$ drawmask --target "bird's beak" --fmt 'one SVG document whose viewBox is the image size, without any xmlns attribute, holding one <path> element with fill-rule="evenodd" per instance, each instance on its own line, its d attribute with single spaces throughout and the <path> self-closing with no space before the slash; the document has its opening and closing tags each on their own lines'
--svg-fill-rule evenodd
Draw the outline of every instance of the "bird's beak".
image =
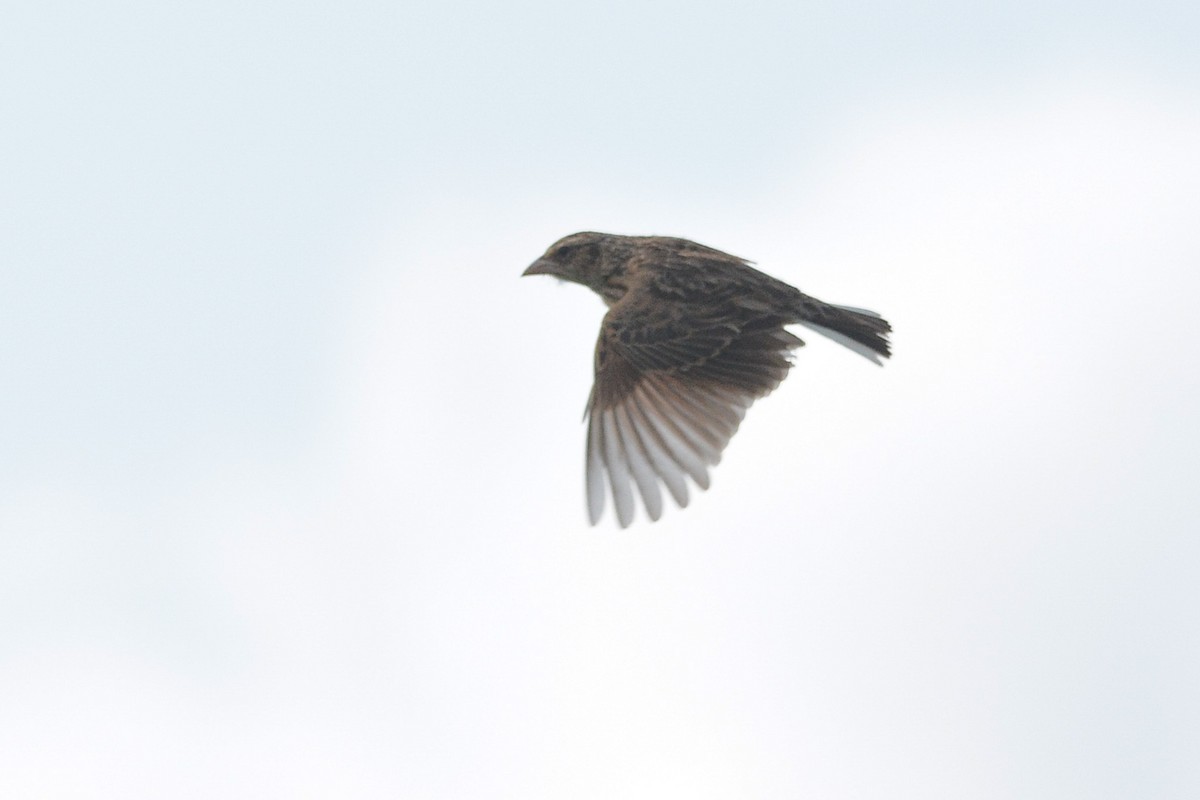
<svg viewBox="0 0 1200 800">
<path fill-rule="evenodd" d="M 561 276 L 563 270 L 559 264 L 551 260 L 544 258 L 539 258 L 528 267 L 522 274 L 523 276 L 543 274 Z"/>
</svg>

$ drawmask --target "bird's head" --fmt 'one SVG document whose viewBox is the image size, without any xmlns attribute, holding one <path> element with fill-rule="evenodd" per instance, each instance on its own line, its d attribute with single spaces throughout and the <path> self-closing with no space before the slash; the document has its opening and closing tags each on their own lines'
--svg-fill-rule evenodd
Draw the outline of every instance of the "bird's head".
<svg viewBox="0 0 1200 800">
<path fill-rule="evenodd" d="M 581 232 L 566 236 L 553 244 L 545 253 L 525 270 L 523 275 L 545 274 L 584 285 L 596 292 L 610 305 L 619 300 L 627 290 L 626 267 L 635 250 L 635 237 L 593 232 Z"/>
</svg>

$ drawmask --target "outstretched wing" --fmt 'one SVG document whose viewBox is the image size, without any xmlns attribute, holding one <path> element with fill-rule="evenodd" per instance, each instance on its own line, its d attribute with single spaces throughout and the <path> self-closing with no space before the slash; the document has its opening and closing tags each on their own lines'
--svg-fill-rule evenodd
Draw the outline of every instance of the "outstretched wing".
<svg viewBox="0 0 1200 800">
<path fill-rule="evenodd" d="M 634 484 L 651 519 L 658 519 L 662 511 L 661 482 L 681 508 L 688 503 L 687 476 L 703 489 L 709 486 L 708 468 L 716 464 L 752 402 L 777 387 L 790 369 L 789 351 L 804 343 L 783 329 L 784 320 L 760 307 L 746 308 L 733 298 L 714 303 L 711 293 L 702 308 L 682 301 L 664 302 L 652 292 L 630 292 L 605 316 L 595 354 L 595 380 L 588 408 L 587 497 L 590 520 L 595 525 L 604 509 L 607 482 L 622 528 L 631 523 L 634 513 Z"/>
</svg>

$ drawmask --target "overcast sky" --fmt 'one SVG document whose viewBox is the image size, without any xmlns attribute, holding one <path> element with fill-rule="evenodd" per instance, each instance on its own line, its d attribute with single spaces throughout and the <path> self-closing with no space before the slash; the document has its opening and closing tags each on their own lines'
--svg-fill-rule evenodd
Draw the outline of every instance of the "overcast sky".
<svg viewBox="0 0 1200 800">
<path fill-rule="evenodd" d="M 1192 798 L 1200 796 L 1200 384 L 1195 305 L 1200 287 L 1200 13 L 1194 2 L 1108 3 L 472 3 L 23 3 L 0 24 L 0 698 L 0 795 L 5 797 L 490 798 Z M 893 322 L 895 358 L 881 369 L 812 334 L 787 382 L 749 412 L 707 491 L 654 524 L 586 526 L 581 422 L 602 302 L 582 287 L 517 276 L 556 238 L 579 229 L 686 236 L 737 254 L 823 300 L 876 309 Z"/>
</svg>

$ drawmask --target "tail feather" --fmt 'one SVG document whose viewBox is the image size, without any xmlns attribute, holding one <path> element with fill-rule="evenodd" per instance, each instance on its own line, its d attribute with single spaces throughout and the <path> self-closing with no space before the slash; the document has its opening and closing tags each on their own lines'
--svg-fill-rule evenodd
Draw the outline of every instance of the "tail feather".
<svg viewBox="0 0 1200 800">
<path fill-rule="evenodd" d="M 890 344 L 887 337 L 891 330 L 891 325 L 877 313 L 865 309 L 821 303 L 819 313 L 806 314 L 801 324 L 829 338 L 877 364 L 882 365 L 882 358 L 888 358 L 891 354 Z"/>
</svg>

